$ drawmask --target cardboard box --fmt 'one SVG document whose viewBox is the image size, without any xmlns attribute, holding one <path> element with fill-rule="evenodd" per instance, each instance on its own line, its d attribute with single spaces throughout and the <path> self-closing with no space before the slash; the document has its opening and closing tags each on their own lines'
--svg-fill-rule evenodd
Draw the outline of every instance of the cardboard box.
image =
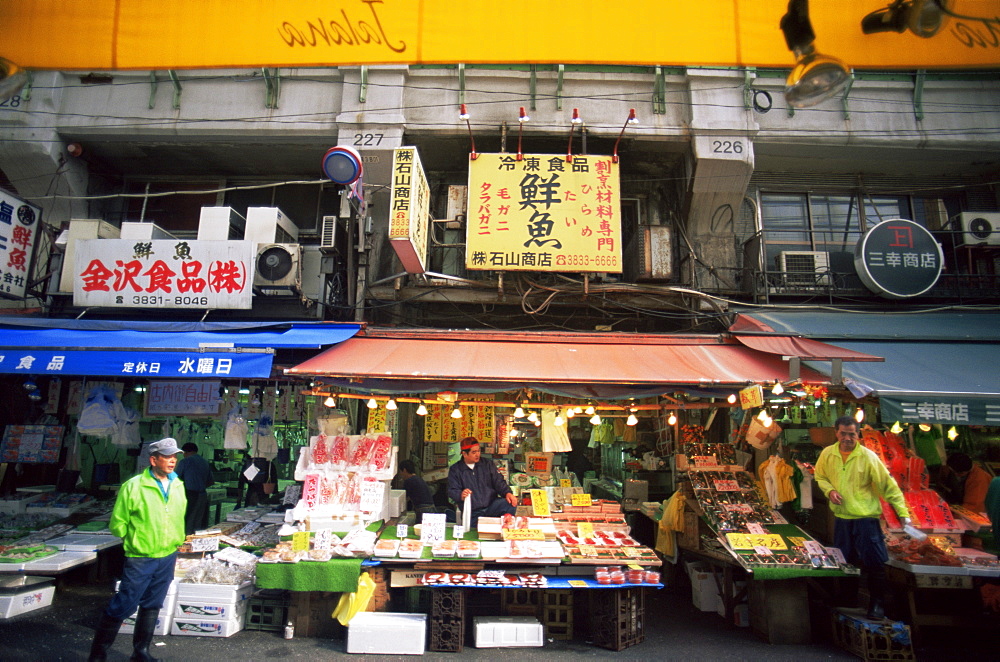
<svg viewBox="0 0 1000 662">
<path fill-rule="evenodd" d="M 173 612 L 173 618 L 195 618 L 203 620 L 229 620 L 243 617 L 248 605 L 248 600 L 240 600 L 234 603 L 228 602 L 210 602 L 178 597 Z"/>
<path fill-rule="evenodd" d="M 171 635 L 196 636 L 206 636 L 223 638 L 231 636 L 243 629 L 245 622 L 245 610 L 238 618 L 223 620 L 208 620 L 196 618 L 174 618 L 170 630 Z"/>
<path fill-rule="evenodd" d="M 474 618 L 474 625 L 475 647 L 480 648 L 519 647 L 539 647 L 544 645 L 544 634 L 542 624 L 535 618 L 528 616 L 485 616 Z"/>
<path fill-rule="evenodd" d="M 6 619 L 51 605 L 55 590 L 54 586 L 50 585 L 45 587 L 10 595 L 0 596 L 0 619 Z"/>
<path fill-rule="evenodd" d="M 709 612 L 713 611 L 718 612 L 722 607 L 722 602 L 715 576 L 708 565 L 697 563 L 687 563 L 688 571 L 692 587 L 692 605 L 701 611 Z"/>
<path fill-rule="evenodd" d="M 191 599 L 213 603 L 233 603 L 247 599 L 252 595 L 254 588 L 253 582 L 248 581 L 240 585 L 228 584 L 199 584 L 184 582 L 178 584 L 177 593 L 178 599 L 192 600 Z"/>
<path fill-rule="evenodd" d="M 349 622 L 346 652 L 351 653 L 378 654 L 409 654 L 422 655 L 426 649 L 427 614 L 388 613 L 360 612 Z"/>
</svg>

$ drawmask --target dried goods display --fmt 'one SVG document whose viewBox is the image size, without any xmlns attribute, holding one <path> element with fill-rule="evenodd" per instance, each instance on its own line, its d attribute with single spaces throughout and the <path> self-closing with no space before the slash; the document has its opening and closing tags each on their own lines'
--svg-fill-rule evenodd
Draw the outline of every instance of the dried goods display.
<svg viewBox="0 0 1000 662">
<path fill-rule="evenodd" d="M 708 471 L 691 471 L 689 475 L 695 496 L 710 525 L 718 532 L 749 531 L 749 524 L 767 524 L 776 523 L 772 509 L 766 505 L 755 487 L 752 476 L 748 472 Z"/>
</svg>

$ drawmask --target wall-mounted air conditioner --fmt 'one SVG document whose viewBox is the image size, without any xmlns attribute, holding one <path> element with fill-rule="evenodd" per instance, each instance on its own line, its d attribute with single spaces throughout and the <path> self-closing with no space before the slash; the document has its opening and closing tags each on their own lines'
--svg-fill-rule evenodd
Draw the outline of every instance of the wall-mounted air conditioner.
<svg viewBox="0 0 1000 662">
<path fill-rule="evenodd" d="M 1000 245 L 1000 212 L 963 212 L 957 216 L 957 224 L 962 233 L 960 242 L 956 245 L 963 246 L 973 246 L 984 245 L 993 246 Z"/>
<path fill-rule="evenodd" d="M 252 207 L 247 210 L 245 233 L 244 239 L 258 243 L 297 243 L 299 239 L 299 230 L 296 224 L 278 208 L 272 207 Z"/>
<path fill-rule="evenodd" d="M 338 216 L 323 216 L 320 229 L 320 248 L 331 249 L 335 247 Z"/>
<path fill-rule="evenodd" d="M 793 287 L 806 287 L 827 286 L 831 284 L 829 253 L 820 251 L 785 251 L 778 254 L 777 259 L 777 267 L 784 284 Z"/>
<path fill-rule="evenodd" d="M 301 282 L 301 247 L 297 244 L 262 244 L 258 245 L 255 267 L 254 286 L 263 290 L 299 290 Z"/>
</svg>

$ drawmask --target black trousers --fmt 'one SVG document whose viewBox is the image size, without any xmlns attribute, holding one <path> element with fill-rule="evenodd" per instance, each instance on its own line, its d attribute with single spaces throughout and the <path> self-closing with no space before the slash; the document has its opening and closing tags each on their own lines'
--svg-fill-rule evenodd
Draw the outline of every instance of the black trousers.
<svg viewBox="0 0 1000 662">
<path fill-rule="evenodd" d="M 198 530 L 207 528 L 208 522 L 209 501 L 206 491 L 185 490 L 187 498 L 187 509 L 185 515 L 185 530 L 187 534 L 191 534 Z"/>
</svg>

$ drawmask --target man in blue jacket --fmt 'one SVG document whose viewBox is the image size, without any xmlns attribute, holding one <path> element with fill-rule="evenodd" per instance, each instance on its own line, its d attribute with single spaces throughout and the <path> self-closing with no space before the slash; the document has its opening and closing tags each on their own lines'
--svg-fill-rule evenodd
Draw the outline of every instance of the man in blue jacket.
<svg viewBox="0 0 1000 662">
<path fill-rule="evenodd" d="M 504 514 L 515 514 L 517 501 L 506 481 L 492 461 L 481 459 L 481 451 L 479 441 L 474 437 L 466 437 L 460 443 L 462 458 L 450 467 L 448 477 L 448 497 L 461 506 L 467 496 L 471 495 L 471 526 L 476 529 L 479 516 L 498 517 Z"/>
<path fill-rule="evenodd" d="M 133 660 L 156 662 L 149 651 L 158 615 L 173 577 L 177 548 L 185 541 L 184 522 L 187 502 L 183 483 L 174 472 L 180 450 L 173 438 L 165 438 L 150 445 L 149 467 L 124 483 L 119 491 L 110 522 L 111 532 L 123 540 L 125 561 L 119 589 L 105 609 L 98 625 L 89 658 L 92 662 L 105 660 L 124 620 L 139 607 L 133 637 Z"/>
</svg>

